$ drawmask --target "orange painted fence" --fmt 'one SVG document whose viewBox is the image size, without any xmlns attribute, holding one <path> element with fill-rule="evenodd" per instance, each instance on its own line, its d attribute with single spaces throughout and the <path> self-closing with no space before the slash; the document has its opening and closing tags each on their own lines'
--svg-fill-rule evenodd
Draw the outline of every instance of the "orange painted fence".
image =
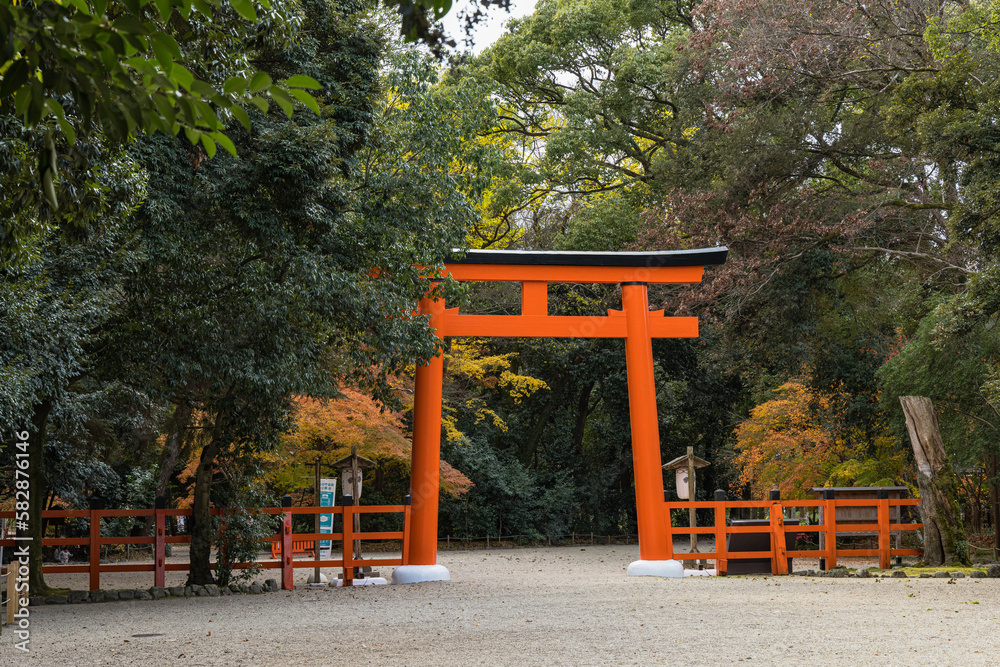
<svg viewBox="0 0 1000 667">
<path fill-rule="evenodd" d="M 308 555 L 313 554 L 315 546 L 315 541 L 292 541 L 292 556 L 301 555 Z M 271 554 L 273 559 L 280 559 L 282 546 L 280 541 L 276 540 L 271 543 Z"/>
<path fill-rule="evenodd" d="M 280 569 L 282 589 L 293 590 L 293 572 L 295 568 L 342 568 L 344 584 L 351 585 L 355 566 L 395 566 L 407 564 L 410 526 L 410 507 L 409 503 L 402 505 L 376 506 L 342 506 L 265 508 L 260 512 L 281 517 L 281 526 L 278 533 L 264 541 L 278 544 L 277 560 L 258 560 L 257 565 L 264 569 Z M 166 516 L 192 516 L 192 509 L 151 509 L 131 509 L 51 510 L 42 512 L 45 519 L 83 518 L 89 520 L 89 536 L 74 538 L 43 538 L 43 546 L 88 546 L 90 555 L 90 564 L 70 565 L 43 565 L 43 572 L 47 574 L 69 573 L 90 573 L 90 590 L 100 589 L 100 574 L 112 572 L 154 572 L 154 585 L 164 587 L 166 571 L 187 571 L 189 563 L 166 563 L 166 544 L 190 544 L 190 535 L 166 536 Z M 153 536 L 131 537 L 105 536 L 101 534 L 101 519 L 117 517 L 150 517 L 154 517 Z M 100 563 L 100 547 L 104 545 L 152 545 L 153 562 L 139 563 Z M 343 516 L 343 531 L 336 533 L 292 533 L 292 515 L 338 514 Z M 403 513 L 405 526 L 402 531 L 378 532 L 353 532 L 354 514 Z M 354 559 L 352 544 L 356 540 L 402 540 L 402 558 Z M 294 543 L 301 541 L 317 540 L 339 542 L 343 557 L 335 559 L 295 559 Z M 0 547 L 23 547 L 25 541 L 14 538 L 0 540 Z M 0 518 L 14 519 L 14 511 L 0 512 Z M 212 508 L 211 513 L 218 516 L 223 511 Z M 239 563 L 236 568 L 250 567 L 249 563 Z"/>
<path fill-rule="evenodd" d="M 890 568 L 892 556 L 922 555 L 922 549 L 891 549 L 890 534 L 900 531 L 915 531 L 923 529 L 922 523 L 890 523 L 890 507 L 919 505 L 920 499 L 871 499 L 795 501 L 781 500 L 755 501 L 738 501 L 664 502 L 664 509 L 668 535 L 667 544 L 670 558 L 678 560 L 715 560 L 718 574 L 726 574 L 728 559 L 771 559 L 771 573 L 776 574 L 788 574 L 788 558 L 825 558 L 827 569 L 835 568 L 838 557 L 879 557 L 879 568 Z M 736 552 L 728 551 L 727 536 L 739 533 L 765 533 L 770 535 L 771 552 L 752 551 Z M 706 527 L 671 526 L 671 510 L 687 508 L 713 509 L 714 525 Z M 716 551 L 691 553 L 673 553 L 673 535 L 712 534 L 716 545 Z M 762 508 L 767 510 L 769 526 L 727 526 L 727 509 Z M 836 524 L 836 507 L 852 507 L 865 506 L 877 508 L 877 524 Z M 836 545 L 837 532 L 868 532 L 877 534 L 878 549 L 838 549 Z M 786 550 L 786 533 L 822 533 L 825 537 L 825 549 Z M 824 522 L 819 524 L 785 524 L 785 509 L 823 508 Z"/>
</svg>

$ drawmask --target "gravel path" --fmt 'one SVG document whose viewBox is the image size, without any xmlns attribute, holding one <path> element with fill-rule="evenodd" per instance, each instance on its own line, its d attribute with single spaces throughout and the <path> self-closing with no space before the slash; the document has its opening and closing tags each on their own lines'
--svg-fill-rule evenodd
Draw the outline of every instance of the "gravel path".
<svg viewBox="0 0 1000 667">
<path fill-rule="evenodd" d="M 9 628 L 0 639 L 0 665 L 344 665 L 618 665 L 631 664 L 718 665 L 771 663 L 785 665 L 996 665 L 1000 629 L 1000 579 L 948 579 L 892 580 L 754 576 L 666 579 L 626 577 L 625 568 L 638 554 L 632 545 L 441 552 L 439 561 L 451 569 L 452 582 L 313 591 L 305 588 L 261 595 L 51 606 L 31 608 L 31 654 L 16 653 Z"/>
</svg>

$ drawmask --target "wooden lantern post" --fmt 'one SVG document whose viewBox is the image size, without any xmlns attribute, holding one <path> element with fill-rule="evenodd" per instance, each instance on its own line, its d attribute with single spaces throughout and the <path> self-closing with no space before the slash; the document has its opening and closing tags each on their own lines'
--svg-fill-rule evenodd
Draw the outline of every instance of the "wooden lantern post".
<svg viewBox="0 0 1000 667">
<path fill-rule="evenodd" d="M 353 506 L 360 506 L 359 498 L 361 490 L 361 470 L 373 468 L 377 465 L 374 461 L 358 455 L 356 446 L 352 446 L 350 455 L 332 464 L 331 467 L 341 471 L 349 469 L 351 473 L 351 488 L 343 487 L 342 492 L 346 495 L 350 491 Z M 355 559 L 362 559 L 360 540 L 353 540 L 353 553 Z M 355 533 L 360 533 L 360 514 L 354 513 L 353 528 Z"/>
<path fill-rule="evenodd" d="M 663 470 L 683 470 L 687 472 L 687 484 L 686 495 L 681 495 L 681 489 L 677 487 L 677 494 L 680 499 L 688 499 L 693 503 L 696 499 L 696 483 L 695 470 L 710 465 L 708 461 L 694 455 L 694 446 L 688 446 L 686 454 L 676 458 L 663 465 Z M 689 526 L 694 529 L 697 525 L 696 510 L 692 505 L 689 509 Z M 697 534 L 692 533 L 690 537 L 691 553 L 698 553 Z"/>
</svg>

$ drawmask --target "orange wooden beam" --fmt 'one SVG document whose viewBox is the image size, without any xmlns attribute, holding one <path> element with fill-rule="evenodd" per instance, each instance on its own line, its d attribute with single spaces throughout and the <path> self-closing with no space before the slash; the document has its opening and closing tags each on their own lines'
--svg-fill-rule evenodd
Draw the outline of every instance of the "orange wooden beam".
<svg viewBox="0 0 1000 667">
<path fill-rule="evenodd" d="M 887 497 L 878 499 L 877 507 L 879 566 L 882 570 L 891 568 L 891 558 L 889 510 L 889 501 Z"/>
<path fill-rule="evenodd" d="M 535 265 L 479 264 L 445 263 L 445 275 L 450 274 L 453 279 L 460 281 L 550 282 L 557 283 L 616 283 L 642 281 L 651 284 L 690 284 L 702 282 L 703 266 L 645 267 Z"/>
<path fill-rule="evenodd" d="M 439 320 L 438 335 L 445 337 L 451 336 L 510 337 L 545 337 L 626 338 L 626 319 L 613 314 L 609 317 L 513 315 L 466 315 L 450 309 Z M 698 317 L 663 317 L 663 311 L 650 312 L 649 331 L 651 338 L 695 338 L 699 336 Z"/>
<path fill-rule="evenodd" d="M 546 316 L 548 313 L 547 295 L 548 283 L 540 281 L 533 281 L 529 282 L 522 282 L 522 301 L 521 314 L 524 316 Z"/>
<path fill-rule="evenodd" d="M 726 510 L 724 505 L 720 503 L 714 510 L 714 523 L 716 551 L 716 571 L 717 575 L 722 576 L 726 575 L 728 570 L 728 558 L 726 554 L 728 549 L 727 536 Z"/>
</svg>

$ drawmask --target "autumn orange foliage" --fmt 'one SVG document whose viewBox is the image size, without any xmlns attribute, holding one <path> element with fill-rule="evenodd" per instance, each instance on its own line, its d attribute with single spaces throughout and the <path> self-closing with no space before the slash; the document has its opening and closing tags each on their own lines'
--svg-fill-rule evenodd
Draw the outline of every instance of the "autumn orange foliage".
<svg viewBox="0 0 1000 667">
<path fill-rule="evenodd" d="M 389 474 L 408 475 L 410 463 L 411 443 L 403 423 L 401 413 L 381 410 L 377 402 L 357 390 L 344 387 L 341 398 L 323 399 L 302 396 L 294 399 L 294 418 L 298 428 L 282 436 L 280 444 L 275 450 L 258 454 L 256 464 L 265 471 L 266 484 L 279 494 L 290 493 L 302 488 L 312 489 L 314 477 L 314 463 L 317 458 L 326 466 L 351 454 L 351 446 L 356 446 L 358 454 L 378 462 Z M 441 492 L 459 497 L 473 487 L 470 479 L 443 460 L 441 466 Z M 193 478 L 203 446 L 194 446 L 184 469 L 177 477 L 183 483 Z M 190 507 L 192 499 L 190 495 L 178 500 L 178 507 Z M 326 467 L 324 474 L 328 475 L 332 472 Z"/>
<path fill-rule="evenodd" d="M 845 429 L 831 407 L 832 396 L 810 388 L 808 378 L 800 377 L 785 383 L 776 390 L 774 398 L 755 407 L 747 420 L 736 428 L 736 457 L 734 463 L 740 474 L 733 486 L 738 489 L 748 486 L 754 499 L 764 499 L 771 488 L 779 489 L 783 498 L 802 499 L 811 497 L 810 488 L 824 486 L 883 486 L 900 484 L 906 479 L 909 465 L 905 449 L 888 433 L 878 433 L 868 441 Z"/>
<path fill-rule="evenodd" d="M 805 498 L 809 488 L 822 485 L 844 453 L 834 433 L 823 423 L 816 418 L 815 409 L 823 410 L 829 407 L 829 399 L 814 394 L 801 380 L 794 380 L 781 385 L 776 391 L 777 397 L 753 408 L 749 419 L 740 424 L 736 431 L 736 466 L 740 473 L 737 483 L 740 487 L 749 485 L 753 497 L 763 499 L 771 488 L 780 489 L 783 498 L 798 499 Z"/>
<path fill-rule="evenodd" d="M 408 471 L 410 462 L 411 442 L 405 431 L 401 413 L 382 410 L 378 403 L 361 392 L 345 387 L 341 399 L 319 399 L 308 397 L 295 398 L 295 419 L 298 426 L 296 431 L 284 435 L 279 449 L 264 455 L 269 469 L 268 482 L 273 486 L 287 486 L 291 475 L 305 476 L 311 487 L 313 463 L 318 456 L 322 464 L 330 464 L 350 454 L 352 446 L 356 446 L 358 454 L 379 462 L 400 464 Z M 472 481 L 445 461 L 441 462 L 441 490 L 450 495 L 462 495 L 472 487 Z"/>
</svg>

